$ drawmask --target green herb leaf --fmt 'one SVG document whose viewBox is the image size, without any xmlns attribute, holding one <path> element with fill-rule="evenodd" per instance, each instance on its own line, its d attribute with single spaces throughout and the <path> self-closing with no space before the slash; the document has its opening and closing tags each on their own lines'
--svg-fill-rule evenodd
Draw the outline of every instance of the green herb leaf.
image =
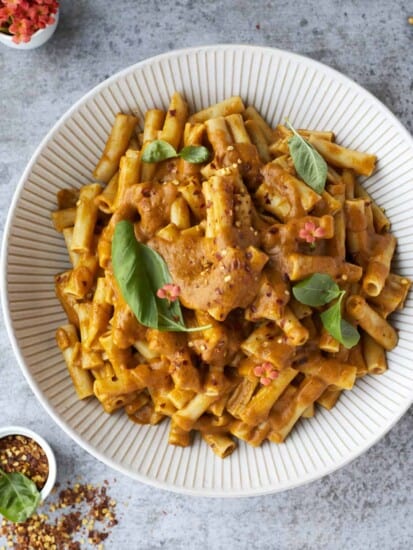
<svg viewBox="0 0 413 550">
<path fill-rule="evenodd" d="M 172 145 L 167 142 L 163 140 L 154 140 L 145 147 L 142 157 L 142 161 L 149 163 L 154 163 L 162 161 L 167 159 L 176 157 L 177 153 L 175 149 Z"/>
<path fill-rule="evenodd" d="M 303 304 L 315 307 L 321 306 L 328 303 L 335 298 L 339 296 L 341 291 L 339 287 L 331 277 L 329 274 L 316 273 L 296 284 L 292 289 L 293 294 L 296 299 Z"/>
<path fill-rule="evenodd" d="M 328 303 L 335 298 L 339 297 L 336 303 L 331 307 L 319 315 L 324 327 L 333 337 L 349 349 L 358 343 L 360 336 L 357 330 L 341 316 L 341 303 L 345 293 L 328 274 L 316 273 L 293 286 L 292 290 L 294 297 L 301 303 L 314 307 L 318 307 Z"/>
<path fill-rule="evenodd" d="M 157 291 L 166 284 L 172 283 L 172 279 L 165 261 L 156 251 L 136 240 L 132 222 L 124 220 L 116 223 L 112 244 L 112 263 L 114 275 L 123 297 L 139 321 L 142 325 L 162 331 L 191 332 L 209 329 L 212 325 L 189 328 L 185 326 L 179 301 L 169 302 L 168 300 L 157 297 Z"/>
<path fill-rule="evenodd" d="M 178 154 L 178 156 L 183 158 L 185 161 L 196 164 L 205 162 L 209 159 L 210 153 L 206 147 L 202 146 L 195 146 L 191 145 L 183 148 Z"/>
<path fill-rule="evenodd" d="M 7 474 L 0 468 L 0 512 L 4 517 L 13 522 L 23 522 L 33 514 L 40 502 L 41 498 L 40 493 L 34 482 L 24 475 L 16 472 Z"/>
<path fill-rule="evenodd" d="M 341 303 L 345 293 L 345 291 L 341 291 L 340 297 L 334 305 L 322 313 L 321 313 L 320 317 L 324 327 L 331 335 L 348 349 L 350 349 L 358 343 L 360 339 L 360 335 L 356 329 L 349 323 L 341 317 Z"/>
<path fill-rule="evenodd" d="M 154 140 L 145 147 L 142 157 L 142 161 L 149 163 L 156 163 L 170 158 L 181 157 L 186 161 L 192 163 L 202 163 L 207 161 L 210 155 L 209 150 L 203 146 L 185 146 L 178 154 L 174 147 L 164 140 Z"/>
<path fill-rule="evenodd" d="M 158 330 L 162 331 L 181 332 L 185 332 L 189 333 L 192 332 L 196 332 L 210 329 L 213 325 L 207 325 L 192 327 L 187 327 L 176 322 L 174 320 L 164 316 L 159 312 L 159 321 Z M 177 301 L 173 303 L 178 303 Z"/>
<path fill-rule="evenodd" d="M 293 127 L 288 121 L 285 122 L 294 135 L 289 139 L 288 144 L 291 156 L 293 160 L 295 169 L 304 182 L 308 184 L 313 190 L 320 194 L 324 191 L 327 175 L 327 164 L 323 158 L 314 147 L 303 138 Z"/>
<path fill-rule="evenodd" d="M 183 318 L 179 300 L 169 302 L 167 299 L 162 299 L 156 296 L 157 291 L 165 285 L 173 281 L 166 263 L 160 255 L 151 248 L 136 241 L 138 246 L 142 262 L 145 267 L 152 293 L 155 299 L 157 314 L 157 328 L 160 330 L 175 330 L 171 328 L 167 328 L 174 324 L 181 327 L 184 331 L 186 329 Z"/>
<path fill-rule="evenodd" d="M 112 263 L 114 275 L 121 291 L 123 297 L 131 308 L 137 318 L 143 325 L 153 328 L 157 328 L 158 324 L 158 312 L 155 296 L 147 270 L 142 259 L 142 245 L 136 241 L 133 224 L 128 221 L 122 221 L 116 224 L 112 244 Z"/>
</svg>

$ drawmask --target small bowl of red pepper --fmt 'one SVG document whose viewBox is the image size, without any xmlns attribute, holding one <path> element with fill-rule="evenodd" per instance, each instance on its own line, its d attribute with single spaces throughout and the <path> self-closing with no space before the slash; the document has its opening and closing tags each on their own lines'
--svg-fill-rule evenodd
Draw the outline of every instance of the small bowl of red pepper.
<svg viewBox="0 0 413 550">
<path fill-rule="evenodd" d="M 45 439 L 31 429 L 18 426 L 9 426 L 0 428 L 0 513 L 8 519 L 14 522 L 20 522 L 24 521 L 33 514 L 39 504 L 46 499 L 55 484 L 56 478 L 56 459 L 52 449 Z"/>
</svg>

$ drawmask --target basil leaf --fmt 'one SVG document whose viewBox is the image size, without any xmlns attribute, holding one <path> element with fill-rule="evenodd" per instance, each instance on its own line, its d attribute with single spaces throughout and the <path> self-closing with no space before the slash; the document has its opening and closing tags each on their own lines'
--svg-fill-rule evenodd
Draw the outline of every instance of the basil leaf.
<svg viewBox="0 0 413 550">
<path fill-rule="evenodd" d="M 0 468 L 0 512 L 4 517 L 13 522 L 23 522 L 33 514 L 40 502 L 41 498 L 40 493 L 34 482 L 24 475 L 17 472 L 7 474 Z"/>
<path fill-rule="evenodd" d="M 332 300 L 340 295 L 340 288 L 328 274 L 316 273 L 311 276 L 301 281 L 292 288 L 293 295 L 301 303 L 314 307 L 321 306 L 328 303 Z"/>
<path fill-rule="evenodd" d="M 116 223 L 112 244 L 112 265 L 114 275 L 123 297 L 139 321 L 142 325 L 162 331 L 191 332 L 209 329 L 212 325 L 189 328 L 185 326 L 180 304 L 178 300 L 172 302 L 157 297 L 157 291 L 166 284 L 172 283 L 172 279 L 166 263 L 156 251 L 136 240 L 133 223 L 124 220 Z"/>
<path fill-rule="evenodd" d="M 160 318 L 164 321 L 164 317 L 169 321 L 175 322 L 178 326 L 182 326 L 185 330 L 184 322 L 180 306 L 179 299 L 169 303 L 167 299 L 158 298 L 156 294 L 158 289 L 163 287 L 164 285 L 172 282 L 172 278 L 166 263 L 160 255 L 156 251 L 145 245 L 137 242 L 142 261 L 145 266 L 149 279 L 152 293 L 155 298 L 157 311 L 157 321 L 159 330 L 166 326 L 165 321 L 160 323 Z M 164 328 L 164 330 L 174 330 L 172 329 Z"/>
<path fill-rule="evenodd" d="M 142 161 L 149 163 L 154 163 L 162 161 L 167 159 L 176 157 L 177 153 L 174 147 L 167 142 L 163 140 L 154 140 L 146 146 L 142 155 Z"/>
<path fill-rule="evenodd" d="M 360 335 L 356 329 L 349 323 L 341 317 L 341 304 L 345 291 L 342 291 L 340 298 L 334 305 L 322 313 L 321 313 L 320 317 L 324 327 L 331 335 L 348 349 L 350 349 L 358 343 L 360 339 Z"/>
<path fill-rule="evenodd" d="M 192 327 L 187 327 L 184 325 L 182 325 L 172 319 L 166 318 L 160 312 L 159 317 L 159 323 L 158 330 L 162 331 L 183 332 L 188 332 L 186 333 L 201 331 L 210 329 L 213 325 L 207 325 Z"/>
<path fill-rule="evenodd" d="M 116 224 L 112 244 L 112 264 L 114 276 L 118 284 L 123 297 L 128 304 L 139 321 L 142 325 L 152 328 L 158 328 L 158 315 L 157 304 L 149 276 L 141 255 L 142 245 L 135 239 L 134 227 L 132 223 L 128 221 L 121 221 Z"/>
<path fill-rule="evenodd" d="M 207 161 L 210 155 L 209 150 L 203 146 L 185 146 L 178 154 L 173 146 L 166 141 L 162 140 L 154 140 L 145 147 L 142 157 L 142 161 L 149 163 L 156 163 L 170 158 L 181 157 L 188 162 L 193 163 L 202 163 Z"/>
<path fill-rule="evenodd" d="M 178 156 L 183 158 L 185 161 L 196 164 L 205 162 L 209 159 L 210 153 L 206 147 L 202 146 L 195 146 L 191 145 L 183 148 L 178 154 Z"/>
<path fill-rule="evenodd" d="M 288 126 L 295 134 L 289 139 L 288 144 L 291 156 L 296 170 L 301 179 L 315 191 L 320 194 L 324 191 L 327 175 L 327 164 L 323 158 L 314 147 L 310 144 L 300 135 L 296 131 L 288 121 L 286 121 Z"/>
<path fill-rule="evenodd" d="M 341 319 L 341 333 L 342 339 L 340 340 L 343 345 L 348 349 L 352 348 L 358 343 L 360 339 L 360 335 L 355 327 L 349 323 L 345 319 Z"/>
</svg>

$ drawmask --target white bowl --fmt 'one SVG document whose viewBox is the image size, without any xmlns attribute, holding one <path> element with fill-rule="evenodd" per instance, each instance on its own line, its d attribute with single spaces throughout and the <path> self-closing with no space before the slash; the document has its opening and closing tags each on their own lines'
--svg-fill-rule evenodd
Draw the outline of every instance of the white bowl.
<svg viewBox="0 0 413 550">
<path fill-rule="evenodd" d="M 56 327 L 65 321 L 65 316 L 54 294 L 53 275 L 69 267 L 63 239 L 52 227 L 49 214 L 56 206 L 55 193 L 66 186 L 78 187 L 90 181 L 92 171 L 101 153 L 115 114 L 120 111 L 136 113 L 142 122 L 144 112 L 151 107 L 167 107 L 170 96 L 176 89 L 185 95 L 193 111 L 235 94 L 256 107 L 272 125 L 288 116 L 296 127 L 334 130 L 340 144 L 376 154 L 379 159 L 377 172 L 366 182 L 366 188 L 388 213 L 399 243 L 394 270 L 404 276 L 413 277 L 413 239 L 411 226 L 413 139 L 386 107 L 365 90 L 341 74 L 313 60 L 275 49 L 237 45 L 219 45 L 173 52 L 144 61 L 113 76 L 95 88 L 69 110 L 46 136 L 22 176 L 11 207 L 5 231 L 2 261 L 2 298 L 6 325 L 18 361 L 32 389 L 47 411 L 70 436 L 97 458 L 135 479 L 160 487 L 196 495 L 221 496 L 245 496 L 276 492 L 308 482 L 331 472 L 364 452 L 390 429 L 411 404 L 413 386 L 412 298 L 408 299 L 405 309 L 393 317 L 393 323 L 400 332 L 400 344 L 388 356 L 390 369 L 384 375 L 360 379 L 352 392 L 344 392 L 333 411 L 319 410 L 314 418 L 300 422 L 284 445 L 266 444 L 259 448 L 252 448 L 242 443 L 234 454 L 224 460 L 218 459 L 198 438 L 190 448 L 171 447 L 167 442 L 168 423 L 155 427 L 134 425 L 123 414 L 106 415 L 96 400 L 78 401 L 54 336 Z"/>
<path fill-rule="evenodd" d="M 29 42 L 25 42 L 15 43 L 13 40 L 11 35 L 0 33 L 0 42 L 9 47 L 14 49 L 25 50 L 31 50 L 39 47 L 47 42 L 53 35 L 57 27 L 58 22 L 59 18 L 59 11 L 54 16 L 55 20 L 52 24 L 47 26 L 43 29 L 40 29 L 33 34 Z"/>
<path fill-rule="evenodd" d="M 44 438 L 29 428 L 18 426 L 6 426 L 4 427 L 0 427 L 0 439 L 4 438 L 10 435 L 20 435 L 34 440 L 43 450 L 48 461 L 49 472 L 47 480 L 40 492 L 42 502 L 46 499 L 55 485 L 57 471 L 55 454 L 50 446 Z"/>
</svg>

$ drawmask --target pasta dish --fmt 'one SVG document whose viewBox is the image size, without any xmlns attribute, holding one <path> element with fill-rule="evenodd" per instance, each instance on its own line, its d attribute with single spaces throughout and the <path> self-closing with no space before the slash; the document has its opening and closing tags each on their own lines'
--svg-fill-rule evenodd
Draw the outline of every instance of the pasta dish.
<svg viewBox="0 0 413 550">
<path fill-rule="evenodd" d="M 184 97 L 175 92 L 166 111 L 154 108 L 147 111 L 142 125 L 134 115 L 118 113 L 90 184 L 58 192 L 58 209 L 51 215 L 56 229 L 63 234 L 72 268 L 55 276 L 55 289 L 67 316 L 67 323 L 57 328 L 56 337 L 79 399 L 95 396 L 107 414 L 122 409 L 133 422 L 154 425 L 169 419 L 169 444 L 187 447 L 196 431 L 216 454 L 223 459 L 234 451 L 238 438 L 256 447 L 266 441 L 282 443 L 300 419 L 313 417 L 318 406 L 331 410 L 343 390 L 351 390 L 357 378 L 387 370 L 386 353 L 397 345 L 397 333 L 387 319 L 392 312 L 403 307 L 411 282 L 390 269 L 396 245 L 387 216 L 362 187 L 358 176 L 370 177 L 375 168 L 376 156 L 340 146 L 331 130 L 295 129 L 288 119 L 272 129 L 253 106 L 245 106 L 240 97 L 232 97 L 191 115 Z"/>
</svg>

